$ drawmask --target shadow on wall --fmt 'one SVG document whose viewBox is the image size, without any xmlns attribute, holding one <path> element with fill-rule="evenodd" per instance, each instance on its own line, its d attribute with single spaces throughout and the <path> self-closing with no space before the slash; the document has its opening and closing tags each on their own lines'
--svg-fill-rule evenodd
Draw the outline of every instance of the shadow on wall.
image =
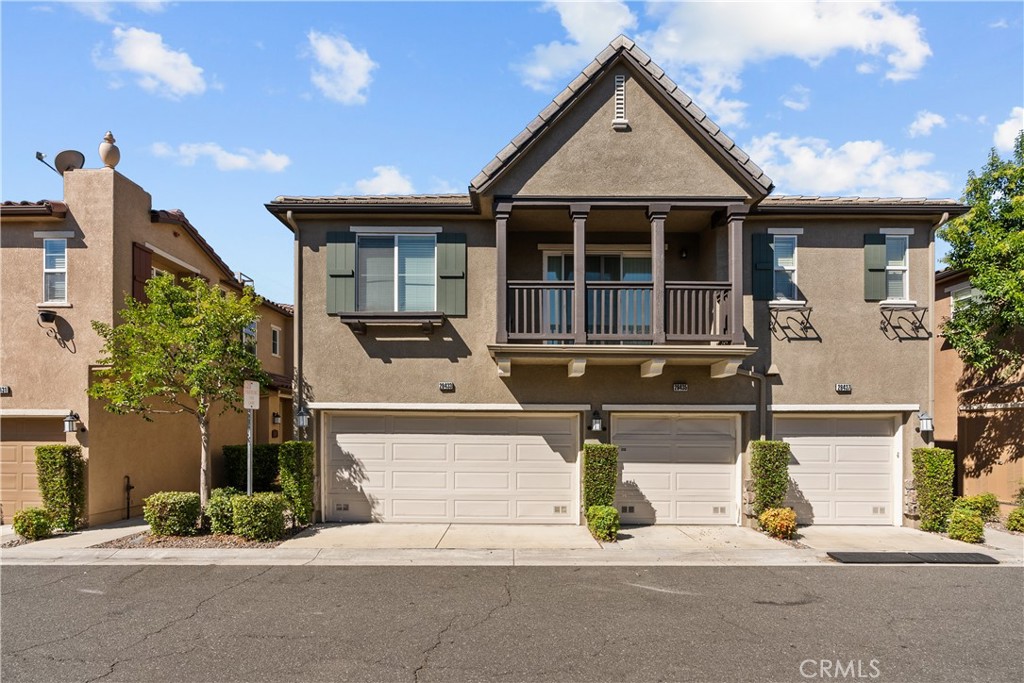
<svg viewBox="0 0 1024 683">
<path fill-rule="evenodd" d="M 800 488 L 796 481 L 790 478 L 786 498 L 786 504 L 796 512 L 798 523 L 802 525 L 809 525 L 814 523 L 814 514 L 813 507 Z M 795 464 L 795 460 L 790 463 Z"/>
<path fill-rule="evenodd" d="M 781 341 L 812 341 L 821 342 L 822 338 L 811 321 L 812 308 L 802 309 L 769 309 L 770 318 L 769 329 L 774 339 Z"/>
<path fill-rule="evenodd" d="M 330 461 L 328 490 L 338 494 L 342 501 L 333 503 L 336 507 L 348 505 L 348 509 L 336 509 L 327 510 L 328 515 L 333 516 L 340 514 L 342 516 L 382 522 L 378 499 L 365 491 L 365 485 L 369 479 L 361 463 L 354 454 L 339 447 Z"/>
<path fill-rule="evenodd" d="M 887 339 L 891 341 L 913 341 L 927 340 L 932 338 L 932 334 L 926 327 L 924 323 L 925 311 L 914 309 L 897 309 L 893 310 L 883 309 L 881 313 L 880 329 Z"/>
<path fill-rule="evenodd" d="M 370 327 L 366 335 L 355 335 L 367 356 L 380 360 L 384 363 L 390 363 L 395 359 L 448 359 L 452 364 L 470 356 L 471 351 L 452 324 L 446 320 L 444 324 L 431 334 L 413 331 L 406 327 Z"/>
<path fill-rule="evenodd" d="M 1012 465 L 1024 458 L 1024 436 L 1021 431 L 1024 418 L 1020 409 L 1006 409 L 1002 410 L 970 412 L 958 416 L 958 432 L 963 448 L 962 460 L 964 477 L 968 479 L 991 475 L 999 468 Z"/>
<path fill-rule="evenodd" d="M 620 462 L 620 480 L 617 487 L 615 503 L 619 510 L 622 523 L 642 525 L 657 523 L 657 511 L 635 481 L 622 481 L 622 471 Z"/>
<path fill-rule="evenodd" d="M 44 310 L 39 312 L 37 320 L 37 325 L 45 330 L 47 336 L 55 340 L 59 347 L 67 351 L 72 354 L 76 354 L 76 346 L 74 341 L 75 335 L 74 329 L 67 320 L 51 311 Z"/>
</svg>

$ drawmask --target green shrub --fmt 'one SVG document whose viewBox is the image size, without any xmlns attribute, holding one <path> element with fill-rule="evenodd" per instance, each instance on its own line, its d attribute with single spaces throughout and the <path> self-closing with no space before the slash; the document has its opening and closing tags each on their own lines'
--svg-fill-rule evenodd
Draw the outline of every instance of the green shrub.
<svg viewBox="0 0 1024 683">
<path fill-rule="evenodd" d="M 234 532 L 238 535 L 250 540 L 261 541 L 271 541 L 280 539 L 285 531 L 284 514 L 288 504 L 282 494 L 262 491 L 251 496 L 240 495 L 232 498 Z"/>
<path fill-rule="evenodd" d="M 613 506 L 618 475 L 618 447 L 610 444 L 604 444 L 586 443 L 583 450 L 583 498 L 584 510 L 589 511 L 592 506 Z"/>
<path fill-rule="evenodd" d="M 953 509 L 965 509 L 975 512 L 981 516 L 984 521 L 993 521 L 998 519 L 999 515 L 999 501 L 995 494 L 989 493 L 985 493 L 972 496 L 959 498 L 954 501 Z"/>
<path fill-rule="evenodd" d="M 161 536 L 191 536 L 198 532 L 202 509 L 199 494 L 191 492 L 156 492 L 143 500 L 143 515 L 153 534 Z"/>
<path fill-rule="evenodd" d="M 233 534 L 233 507 L 232 498 L 241 492 L 231 487 L 224 487 L 213 490 L 207 505 L 206 514 L 210 521 L 210 527 L 213 534 Z"/>
<path fill-rule="evenodd" d="M 761 528 L 770 535 L 776 538 L 785 539 L 790 539 L 794 537 L 797 529 L 796 514 L 794 510 L 790 508 L 777 508 L 770 508 L 762 512 L 758 518 Z"/>
<path fill-rule="evenodd" d="M 586 513 L 588 528 L 593 536 L 600 541 L 615 542 L 620 528 L 620 518 L 618 509 L 612 506 L 602 505 L 596 505 L 588 508 Z"/>
<path fill-rule="evenodd" d="M 47 509 L 39 507 L 26 507 L 16 512 L 13 516 L 13 530 L 19 535 L 29 540 L 36 540 L 51 537 L 53 529 L 53 518 Z"/>
<path fill-rule="evenodd" d="M 940 448 L 922 448 L 914 448 L 912 452 L 914 480 L 922 531 L 945 532 L 953 505 L 954 455 L 952 451 Z"/>
<path fill-rule="evenodd" d="M 46 509 L 50 512 L 54 526 L 67 531 L 74 531 L 84 525 L 86 490 L 85 486 L 86 462 L 82 455 L 80 446 L 63 444 L 52 444 L 35 447 L 37 482 Z"/>
<path fill-rule="evenodd" d="M 278 477 L 278 454 L 279 444 L 255 444 L 253 448 L 253 492 L 274 490 L 274 485 Z M 226 478 L 226 485 L 237 489 L 242 492 L 247 491 L 247 445 L 227 445 L 223 447 Z"/>
<path fill-rule="evenodd" d="M 1024 479 L 1019 484 L 1019 486 L 1014 498 L 1014 504 L 1018 507 L 1024 507 Z"/>
<path fill-rule="evenodd" d="M 281 444 L 278 454 L 281 490 L 293 515 L 293 524 L 307 524 L 312 521 L 314 488 L 314 451 L 312 442 L 298 441 L 291 441 Z"/>
<path fill-rule="evenodd" d="M 949 538 L 969 543 L 981 543 L 984 539 L 984 521 L 978 513 L 968 509 L 960 508 L 955 508 L 950 515 L 947 526 Z"/>
<path fill-rule="evenodd" d="M 1005 526 L 1010 531 L 1024 532 L 1024 507 L 1018 507 L 1011 511 L 1008 516 Z"/>
<path fill-rule="evenodd" d="M 780 507 L 784 504 L 789 484 L 788 466 L 791 458 L 791 447 L 787 442 L 759 440 L 752 442 L 750 463 L 754 489 L 753 513 L 759 516 L 767 510 Z"/>
</svg>

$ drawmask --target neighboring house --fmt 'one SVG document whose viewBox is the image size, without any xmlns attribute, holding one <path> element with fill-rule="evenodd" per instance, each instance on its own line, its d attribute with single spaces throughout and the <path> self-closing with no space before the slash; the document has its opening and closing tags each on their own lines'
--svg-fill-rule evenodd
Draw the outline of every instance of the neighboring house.
<svg viewBox="0 0 1024 683">
<path fill-rule="evenodd" d="M 199 426 L 191 415 L 156 415 L 151 423 L 135 415 L 115 416 L 85 394 L 101 356 L 102 341 L 90 325 L 95 320 L 115 325 L 126 296 L 144 297 L 145 282 L 154 275 L 169 273 L 177 277 L 198 275 L 231 291 L 240 291 L 243 285 L 180 211 L 153 211 L 150 194 L 112 168 L 81 169 L 65 172 L 63 201 L 6 202 L 1 206 L 2 310 L 0 314 L 0 383 L 4 388 L 0 401 L 1 503 L 6 521 L 20 508 L 41 503 L 35 479 L 34 446 L 44 443 L 80 443 L 88 460 L 88 517 L 91 525 L 124 518 L 128 506 L 132 515 L 140 514 L 142 498 L 158 490 L 199 490 Z M 257 352 L 273 382 L 256 414 L 258 442 L 280 441 L 291 437 L 291 308 L 265 302 L 255 331 Z M 245 442 L 246 418 L 230 411 L 212 420 L 211 449 L 215 483 L 221 468 L 221 446 Z M 78 432 L 64 434 L 63 421 L 70 411 L 78 415 Z"/>
<path fill-rule="evenodd" d="M 937 324 L 931 305 L 934 230 L 967 208 L 950 200 L 770 197 L 774 184 L 631 40 L 619 36 L 472 181 L 468 194 L 359 197 L 279 197 L 266 206 L 294 233 L 297 256 L 296 364 L 303 400 L 308 401 L 319 459 L 321 512 L 328 521 L 580 523 L 581 445 L 591 438 L 620 445 L 621 477 L 616 500 L 625 523 L 743 524 L 749 443 L 764 434 L 793 444 L 794 503 L 804 523 L 902 525 L 903 481 L 910 476 L 910 449 L 926 443 L 918 431 L 918 411 L 930 411 L 929 340 Z"/>
<path fill-rule="evenodd" d="M 965 367 L 958 354 L 938 331 L 935 341 L 935 445 L 953 450 L 957 455 L 957 492 L 963 496 L 989 492 L 997 494 L 1004 514 L 1009 512 L 1018 491 L 1024 484 L 1024 371 L 1003 379 L 994 373 L 981 373 Z M 970 272 L 948 269 L 935 274 L 935 300 L 936 318 L 940 324 L 952 316 L 956 306 L 981 293 L 970 285 Z"/>
</svg>

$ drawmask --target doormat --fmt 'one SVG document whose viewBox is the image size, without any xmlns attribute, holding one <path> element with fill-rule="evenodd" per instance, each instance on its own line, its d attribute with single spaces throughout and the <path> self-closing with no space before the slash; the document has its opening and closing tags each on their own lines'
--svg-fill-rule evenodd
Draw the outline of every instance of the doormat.
<svg viewBox="0 0 1024 683">
<path fill-rule="evenodd" d="M 979 553 L 930 552 L 863 552 L 829 551 L 827 555 L 838 562 L 848 564 L 980 564 L 991 565 L 1000 563 L 995 558 Z"/>
</svg>

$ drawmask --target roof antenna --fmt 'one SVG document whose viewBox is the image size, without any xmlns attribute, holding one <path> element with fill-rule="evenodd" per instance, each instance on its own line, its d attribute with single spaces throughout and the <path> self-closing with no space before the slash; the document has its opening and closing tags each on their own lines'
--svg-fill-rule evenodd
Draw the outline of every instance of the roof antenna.
<svg viewBox="0 0 1024 683">
<path fill-rule="evenodd" d="M 44 153 L 37 151 L 35 154 L 36 159 L 51 169 L 59 175 L 62 175 L 57 169 L 46 161 L 45 162 L 46 156 Z"/>
</svg>

